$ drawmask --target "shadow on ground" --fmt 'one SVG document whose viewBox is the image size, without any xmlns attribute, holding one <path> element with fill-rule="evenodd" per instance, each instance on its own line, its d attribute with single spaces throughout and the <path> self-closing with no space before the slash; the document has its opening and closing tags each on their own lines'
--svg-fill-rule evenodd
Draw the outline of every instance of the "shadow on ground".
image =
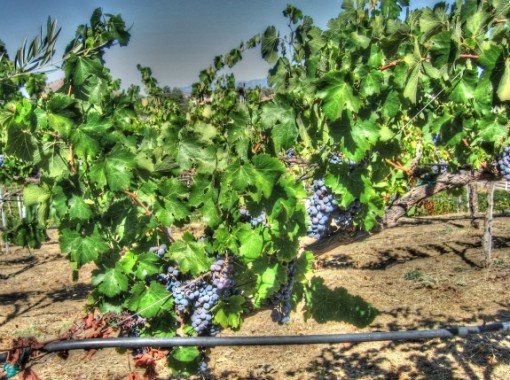
<svg viewBox="0 0 510 380">
<path fill-rule="evenodd" d="M 510 334 L 501 332 L 478 335 L 470 335 L 464 338 L 460 338 L 385 342 L 376 347 L 359 350 L 359 344 L 346 344 L 332 345 L 323 349 L 320 355 L 310 362 L 308 366 L 294 371 L 289 371 L 284 374 L 286 379 L 377 379 L 400 380 L 403 374 L 405 379 L 456 379 L 460 378 L 454 368 L 461 368 L 465 378 L 471 380 L 483 379 L 487 380 L 494 379 L 493 374 L 499 364 L 510 364 Z M 391 330 L 431 329 L 475 324 L 480 318 L 488 323 L 492 323 L 510 320 L 509 304 L 499 312 L 493 315 L 483 315 L 460 321 L 448 319 L 444 316 L 439 316 L 434 320 L 424 318 L 410 326 L 406 323 L 401 324 L 393 322 L 386 325 L 374 325 L 374 330 L 393 331 Z M 210 377 L 207 379 L 233 379 L 252 380 L 256 379 L 275 380 L 282 378 L 282 374 L 272 373 L 271 366 L 261 365 L 252 371 L 250 376 L 240 377 L 234 372 L 226 371 L 219 377 Z M 389 312 L 393 316 L 400 317 L 404 322 L 411 311 L 405 307 Z M 388 358 L 395 353 L 406 360 L 406 364 L 394 364 Z M 473 364 L 484 368 L 483 377 L 479 377 L 472 369 Z M 438 325 L 437 319 L 448 321 L 443 325 Z"/>
<path fill-rule="evenodd" d="M 7 268 L 14 266 L 18 267 L 13 271 L 7 274 L 0 273 L 0 280 L 6 280 L 28 271 L 36 267 L 41 265 L 59 260 L 60 260 L 64 257 L 60 254 L 55 254 L 42 257 L 35 256 L 30 254 L 29 256 L 16 257 L 16 258 L 3 257 L 0 260 L 0 267 Z"/>
<path fill-rule="evenodd" d="M 331 289 L 324 285 L 324 279 L 317 277 L 313 277 L 311 281 L 307 298 L 307 310 L 305 314 L 306 318 L 311 317 L 319 323 L 325 323 L 329 321 L 345 322 L 360 328 L 366 327 L 371 324 L 379 312 L 371 305 L 358 296 L 351 295 L 345 288 L 339 287 Z"/>
<path fill-rule="evenodd" d="M 456 240 L 439 244 L 431 243 L 413 246 L 405 246 L 389 249 L 374 247 L 372 250 L 371 259 L 360 263 L 358 257 L 352 254 L 337 253 L 333 253 L 317 260 L 317 266 L 326 269 L 333 268 L 337 269 L 350 268 L 365 270 L 385 270 L 392 266 L 419 259 L 423 259 L 452 253 L 458 256 L 468 265 L 475 268 L 481 268 L 480 264 L 468 258 L 466 254 L 469 249 L 481 249 L 481 242 Z M 506 236 L 493 236 L 493 248 L 505 248 L 510 247 L 510 237 Z"/>
<path fill-rule="evenodd" d="M 480 335 L 471 335 L 465 338 L 423 340 L 408 342 L 393 341 L 385 343 L 381 348 L 364 350 L 363 353 L 353 351 L 357 345 L 338 347 L 329 347 L 322 350 L 322 354 L 301 372 L 316 374 L 317 378 L 334 379 L 340 378 L 337 374 L 340 370 L 350 378 L 354 379 L 369 376 L 373 378 L 392 379 L 400 379 L 399 375 L 404 372 L 411 378 L 418 378 L 425 373 L 435 379 L 453 379 L 459 376 L 452 371 L 455 365 L 462 368 L 468 379 L 479 379 L 469 364 L 485 367 L 483 379 L 490 379 L 493 372 L 498 364 L 510 364 L 510 335 L 506 333 L 493 333 Z M 475 318 L 459 321 L 449 319 L 445 316 L 438 316 L 436 320 L 425 319 L 413 323 L 413 326 L 393 322 L 385 326 L 373 326 L 377 329 L 386 330 L 429 329 L 474 324 L 481 319 L 488 323 L 506 321 L 510 320 L 509 304 L 506 308 L 494 315 L 482 315 Z M 395 366 L 391 369 L 391 364 L 385 363 L 385 353 L 398 351 L 412 363 L 412 367 L 408 365 Z M 396 316 L 405 316 L 411 312 L 405 309 L 398 309 L 391 313 Z M 439 327 L 437 323 L 437 319 L 447 320 L 446 324 Z M 289 378 L 298 377 L 299 372 L 287 373 Z"/>
<path fill-rule="evenodd" d="M 87 298 L 92 289 L 92 286 L 81 283 L 77 283 L 67 287 L 49 292 L 39 292 L 35 291 L 19 292 L 0 294 L 0 305 L 12 308 L 12 310 L 2 316 L 0 313 L 0 327 L 14 319 L 36 310 L 45 308 L 52 303 L 61 302 L 65 302 L 69 300 L 83 300 Z"/>
<path fill-rule="evenodd" d="M 0 327 L 17 318 L 24 316 L 36 310 L 43 310 L 54 302 L 64 302 L 68 300 L 82 300 L 86 298 L 91 290 L 91 286 L 80 283 L 69 285 L 55 285 L 53 290 L 46 291 L 42 290 L 12 291 L 7 293 L 5 289 L 2 285 L 4 281 L 9 281 L 22 274 L 30 279 L 30 273 L 36 268 L 42 265 L 55 262 L 64 258 L 60 253 L 43 255 L 33 255 L 28 251 L 21 256 L 11 256 L 5 255 L 0 257 L 0 267 L 4 273 L 0 273 L 0 304 L 2 308 L 0 315 Z"/>
</svg>

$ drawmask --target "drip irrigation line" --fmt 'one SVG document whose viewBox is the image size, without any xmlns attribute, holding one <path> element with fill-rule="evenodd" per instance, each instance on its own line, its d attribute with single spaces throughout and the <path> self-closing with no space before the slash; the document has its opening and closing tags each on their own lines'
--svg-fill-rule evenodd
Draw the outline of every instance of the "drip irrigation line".
<svg viewBox="0 0 510 380">
<path fill-rule="evenodd" d="M 491 333 L 501 331 L 510 332 L 510 321 L 477 326 L 467 326 L 428 330 L 395 331 L 385 332 L 355 333 L 319 335 L 289 336 L 216 337 L 184 337 L 162 338 L 145 338 L 135 337 L 71 340 L 47 343 L 40 351 L 53 352 L 81 349 L 124 348 L 133 348 L 149 346 L 154 347 L 168 348 L 182 346 L 199 346 L 204 347 L 227 346 L 253 346 L 276 345 L 299 345 L 322 344 L 355 343 L 383 341 L 398 341 L 421 340 L 440 338 L 464 337 L 475 334 Z M 0 362 L 6 360 L 7 353 L 2 353 L 0 357 Z"/>
</svg>

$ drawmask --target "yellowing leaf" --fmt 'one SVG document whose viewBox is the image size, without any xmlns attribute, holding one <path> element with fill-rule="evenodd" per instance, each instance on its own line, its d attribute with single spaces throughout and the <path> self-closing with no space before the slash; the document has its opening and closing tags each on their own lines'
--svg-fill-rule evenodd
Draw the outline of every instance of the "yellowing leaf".
<svg viewBox="0 0 510 380">
<path fill-rule="evenodd" d="M 510 100 L 510 61 L 506 59 L 505 64 L 505 70 L 498 86 L 497 93 L 498 96 L 501 101 L 506 101 Z"/>
</svg>

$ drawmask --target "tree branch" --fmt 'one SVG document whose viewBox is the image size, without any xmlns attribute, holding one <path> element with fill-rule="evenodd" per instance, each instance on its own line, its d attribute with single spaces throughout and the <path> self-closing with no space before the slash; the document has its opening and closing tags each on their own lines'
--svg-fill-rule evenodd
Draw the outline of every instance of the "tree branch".
<svg viewBox="0 0 510 380">
<path fill-rule="evenodd" d="M 459 58 L 474 59 L 478 59 L 481 57 L 477 54 L 461 54 L 460 53 Z"/>
<path fill-rule="evenodd" d="M 383 218 L 383 225 L 387 227 L 396 226 L 400 218 L 405 215 L 408 210 L 423 200 L 439 192 L 463 186 L 472 182 L 488 177 L 488 174 L 482 170 L 475 171 L 461 170 L 454 173 L 444 173 L 437 176 L 435 181 L 431 183 L 411 189 L 405 196 L 397 200 L 386 212 Z"/>
<path fill-rule="evenodd" d="M 131 198 L 133 202 L 137 203 L 139 206 L 143 208 L 147 216 L 148 216 L 152 215 L 152 211 L 147 208 L 147 207 L 139 198 L 135 193 L 124 190 L 123 192 Z"/>
<path fill-rule="evenodd" d="M 400 59 L 396 59 L 388 64 L 380 66 L 378 69 L 381 71 L 384 71 L 394 67 L 398 65 L 402 60 Z"/>
<path fill-rule="evenodd" d="M 405 216 L 406 212 L 415 205 L 436 193 L 450 189 L 460 187 L 479 180 L 484 180 L 495 179 L 493 174 L 482 169 L 475 171 L 463 170 L 453 173 L 444 173 L 437 176 L 435 182 L 425 185 L 413 188 L 401 198 L 395 201 L 393 205 L 388 209 L 382 219 L 382 224 L 369 232 L 359 230 L 355 230 L 348 232 L 340 232 L 319 240 L 313 240 L 306 238 L 303 242 L 303 246 L 307 249 L 311 250 L 316 256 L 326 252 L 337 246 L 350 244 L 354 242 L 363 240 L 379 232 L 384 228 L 395 227 L 399 225 L 399 219 Z"/>
</svg>

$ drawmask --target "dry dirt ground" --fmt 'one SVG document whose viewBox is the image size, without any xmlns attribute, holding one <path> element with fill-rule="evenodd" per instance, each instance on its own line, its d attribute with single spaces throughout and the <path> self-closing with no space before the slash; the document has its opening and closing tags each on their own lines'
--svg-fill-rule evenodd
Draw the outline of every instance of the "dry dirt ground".
<svg viewBox="0 0 510 380">
<path fill-rule="evenodd" d="M 494 233 L 495 261 L 489 268 L 481 268 L 481 231 L 471 227 L 468 219 L 461 216 L 416 219 L 396 228 L 389 229 L 358 242 L 333 248 L 317 257 L 314 282 L 322 299 L 313 309 L 306 324 L 302 308 L 295 312 L 289 325 L 281 325 L 271 322 L 270 310 L 262 310 L 248 316 L 240 331 L 224 331 L 222 335 L 300 335 L 438 328 L 447 326 L 472 325 L 510 320 L 510 218 L 496 217 Z M 510 379 L 510 333 L 495 333 L 461 339 L 328 345 L 248 347 L 222 347 L 211 350 L 211 378 L 218 379 Z M 41 249 L 31 252 L 15 247 L 10 254 L 0 253 L 0 348 L 7 348 L 14 337 L 32 335 L 41 340 L 49 339 L 68 329 L 74 321 L 84 315 L 83 308 L 88 294 L 91 264 L 82 269 L 78 283 L 72 283 L 70 265 L 60 253 L 56 241 L 52 240 Z M 52 353 L 34 364 L 33 368 L 42 379 L 124 379 L 133 368 L 130 353 L 119 354 L 114 350 L 103 350 L 86 360 L 84 351 L 73 351 L 66 361 Z M 161 379 L 173 378 L 164 369 Z"/>
</svg>

